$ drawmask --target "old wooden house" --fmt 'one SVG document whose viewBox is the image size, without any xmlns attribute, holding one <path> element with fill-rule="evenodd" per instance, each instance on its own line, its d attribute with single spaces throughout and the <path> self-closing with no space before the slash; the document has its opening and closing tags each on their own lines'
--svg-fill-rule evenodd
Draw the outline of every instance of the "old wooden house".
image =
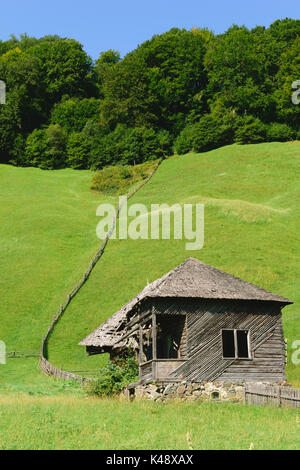
<svg viewBox="0 0 300 470">
<path fill-rule="evenodd" d="M 234 382 L 250 381 L 281 382 L 285 380 L 285 346 L 282 327 L 281 310 L 284 306 L 293 303 L 289 300 L 206 264 L 194 258 L 188 259 L 159 279 L 146 286 L 140 293 L 83 340 L 79 344 L 85 346 L 89 355 L 109 352 L 112 358 L 131 348 L 139 355 L 140 383 L 157 382 L 179 382 L 227 381 Z"/>
</svg>

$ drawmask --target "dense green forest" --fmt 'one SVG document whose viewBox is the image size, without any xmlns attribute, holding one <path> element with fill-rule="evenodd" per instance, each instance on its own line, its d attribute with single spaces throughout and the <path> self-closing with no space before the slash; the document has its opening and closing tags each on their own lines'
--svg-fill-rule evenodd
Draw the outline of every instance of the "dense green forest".
<svg viewBox="0 0 300 470">
<path fill-rule="evenodd" d="M 174 28 L 143 43 L 123 58 L 114 50 L 102 51 L 95 63 L 85 52 L 81 44 L 73 39 L 48 36 L 38 39 L 24 34 L 19 39 L 13 36 L 8 41 L 0 42 L 0 80 L 5 81 L 7 89 L 6 105 L 0 105 L 0 162 L 23 166 L 34 166 L 46 169 L 69 167 L 80 169 L 95 169 L 114 164 L 135 164 L 174 153 L 201 152 L 232 143 L 251 143 L 300 139 L 300 107 L 292 103 L 292 83 L 300 78 L 300 20 L 285 19 L 276 21 L 268 27 L 258 26 L 250 30 L 243 26 L 232 26 L 223 34 L 215 35 L 207 29 L 194 28 L 187 30 Z"/>
</svg>

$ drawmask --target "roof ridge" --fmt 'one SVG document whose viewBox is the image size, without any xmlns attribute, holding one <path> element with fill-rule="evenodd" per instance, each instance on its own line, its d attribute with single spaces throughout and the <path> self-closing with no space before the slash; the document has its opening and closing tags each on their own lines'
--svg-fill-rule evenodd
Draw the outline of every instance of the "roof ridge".
<svg viewBox="0 0 300 470">
<path fill-rule="evenodd" d="M 107 343 L 111 344 L 111 337 L 117 334 L 118 329 L 126 319 L 127 313 L 131 311 L 139 302 L 147 298 L 161 297 L 194 298 L 202 299 L 260 301 L 277 302 L 283 304 L 289 304 L 294 303 L 288 299 L 242 279 L 220 269 L 205 263 L 194 257 L 189 257 L 177 266 L 161 277 L 146 285 L 136 296 L 131 299 L 82 341 L 79 343 L 85 346 L 87 341 L 93 341 L 93 345 L 95 340 L 103 345 Z M 191 269 L 182 269 L 187 265 L 192 264 Z"/>
</svg>

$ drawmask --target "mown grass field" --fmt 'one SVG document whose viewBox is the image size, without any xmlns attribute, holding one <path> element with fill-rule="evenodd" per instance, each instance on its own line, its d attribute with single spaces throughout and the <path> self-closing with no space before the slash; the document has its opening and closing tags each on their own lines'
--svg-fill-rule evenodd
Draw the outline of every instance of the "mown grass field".
<svg viewBox="0 0 300 470">
<path fill-rule="evenodd" d="M 159 277 L 190 256 L 292 299 L 295 304 L 283 310 L 284 335 L 288 340 L 289 352 L 287 374 L 289 382 L 300 388 L 300 367 L 291 363 L 292 342 L 300 338 L 299 288 L 299 185 L 300 142 L 240 146 L 234 145 L 198 155 L 177 156 L 164 161 L 151 181 L 132 198 L 131 203 L 142 203 L 149 207 L 155 203 L 205 203 L 205 246 L 200 251 L 186 251 L 184 240 L 110 240 L 103 257 L 80 292 L 72 302 L 57 325 L 48 343 L 48 355 L 51 362 L 68 370 L 96 369 L 108 359 L 104 356 L 86 357 L 84 348 L 77 343 L 150 282 Z M 84 397 L 83 392 L 68 384 L 43 376 L 38 369 L 36 359 L 8 359 L 6 365 L 0 365 L 1 425 L 9 424 L 11 432 L 1 433 L 0 448 L 43 448 L 46 444 L 42 434 L 48 430 L 47 448 L 186 448 L 185 433 L 190 431 L 195 448 L 247 448 L 254 441 L 254 448 L 296 448 L 296 411 L 242 407 L 192 404 L 176 405 L 125 404 L 118 401 L 99 401 Z M 39 350 L 41 339 L 59 305 L 81 277 L 101 241 L 96 238 L 96 207 L 102 202 L 118 202 L 117 197 L 104 197 L 89 190 L 92 172 L 87 171 L 63 170 L 49 172 L 33 168 L 18 168 L 0 165 L 0 268 L 0 339 L 6 342 L 7 350 Z M 148 438 L 135 424 L 129 432 L 129 421 L 138 423 L 138 417 L 150 426 Z M 178 435 L 174 431 L 178 413 L 185 421 L 184 432 Z M 208 421 L 215 422 L 216 433 L 203 438 Z M 232 440 L 228 441 L 227 425 L 239 419 L 240 427 L 232 429 Z M 111 431 L 104 431 L 96 420 L 100 413 Z M 18 440 L 11 434 L 17 418 L 19 423 Z M 165 419 L 168 423 L 169 437 L 161 426 Z M 114 424 L 117 420 L 123 431 L 118 435 Z M 59 418 L 68 424 L 59 430 Z M 195 417 L 188 426 L 188 412 Z M 152 408 L 154 418 L 149 425 Z"/>
</svg>

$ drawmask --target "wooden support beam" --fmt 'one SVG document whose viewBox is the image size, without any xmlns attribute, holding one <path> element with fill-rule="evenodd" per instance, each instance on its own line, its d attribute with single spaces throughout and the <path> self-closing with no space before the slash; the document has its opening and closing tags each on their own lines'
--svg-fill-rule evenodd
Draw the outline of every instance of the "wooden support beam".
<svg viewBox="0 0 300 470">
<path fill-rule="evenodd" d="M 119 345 L 117 344 L 123 341 L 133 334 L 139 329 L 139 325 L 136 326 L 131 330 L 125 334 L 117 341 L 116 341 L 115 345 Z"/>
<path fill-rule="evenodd" d="M 133 316 L 133 317 L 127 325 L 126 327 L 127 329 L 132 327 L 138 323 L 139 323 L 147 317 L 150 316 L 151 312 L 149 310 L 141 314 L 137 314 Z"/>
<path fill-rule="evenodd" d="M 152 314 L 152 357 L 153 361 L 152 368 L 153 380 L 155 381 L 157 377 L 157 366 L 156 362 L 157 356 L 157 330 L 156 315 L 154 312 L 154 306 L 152 303 L 152 310 L 151 308 Z"/>
<path fill-rule="evenodd" d="M 156 314 L 154 313 L 152 313 L 152 359 L 157 359 L 157 331 Z"/>
<path fill-rule="evenodd" d="M 143 330 L 141 324 L 139 327 L 139 364 L 142 364 L 143 360 Z"/>
<path fill-rule="evenodd" d="M 142 326 L 146 324 L 149 320 L 150 315 L 148 311 L 147 315 L 143 316 L 143 319 L 140 324 L 137 324 L 137 322 L 135 322 L 135 326 L 132 329 L 122 336 L 120 338 L 115 344 L 117 345 L 118 343 L 123 341 L 136 332 L 139 328 L 139 326 Z"/>
</svg>

